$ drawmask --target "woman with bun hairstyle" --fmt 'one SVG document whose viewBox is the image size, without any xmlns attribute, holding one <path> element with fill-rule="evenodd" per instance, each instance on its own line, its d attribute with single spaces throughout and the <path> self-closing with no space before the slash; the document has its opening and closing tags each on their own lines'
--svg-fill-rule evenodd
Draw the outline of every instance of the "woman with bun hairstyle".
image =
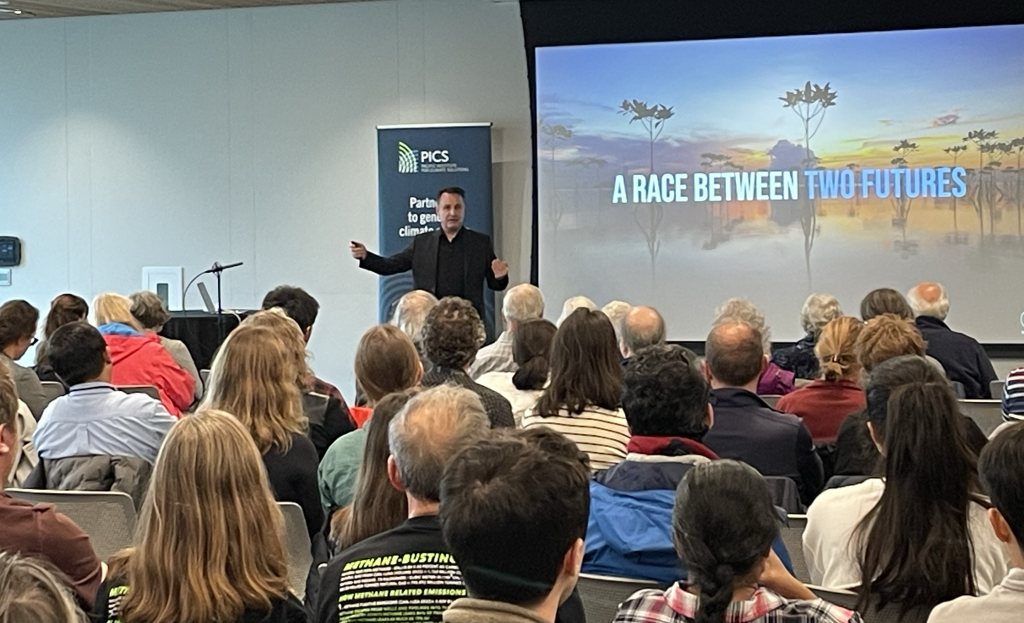
<svg viewBox="0 0 1024 623">
<path fill-rule="evenodd" d="M 512 344 L 513 360 L 517 367 L 516 372 L 492 372 L 482 375 L 477 382 L 501 394 L 511 403 L 517 427 L 521 425 L 523 414 L 536 405 L 549 378 L 551 345 L 557 328 L 552 322 L 542 319 L 526 320 L 519 324 L 513 336 Z"/>
</svg>

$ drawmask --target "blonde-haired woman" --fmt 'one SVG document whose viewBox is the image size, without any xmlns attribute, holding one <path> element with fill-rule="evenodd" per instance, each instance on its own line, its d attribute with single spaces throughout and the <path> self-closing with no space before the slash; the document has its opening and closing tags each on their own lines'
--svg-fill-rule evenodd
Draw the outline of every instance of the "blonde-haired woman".
<svg viewBox="0 0 1024 623">
<path fill-rule="evenodd" d="M 302 395 L 303 412 L 308 421 L 308 435 L 317 450 L 318 459 L 322 459 L 327 450 L 335 440 L 356 429 L 346 405 L 339 398 L 312 392 L 313 375 L 308 366 L 306 344 L 298 324 L 280 308 L 273 308 L 255 313 L 244 320 L 242 326 L 262 326 L 270 329 L 281 337 L 290 354 L 297 371 L 296 383 Z"/>
<path fill-rule="evenodd" d="M 262 456 L 272 488 L 278 500 L 295 502 L 302 507 L 309 534 L 314 536 L 322 526 L 324 518 L 317 489 L 317 472 L 318 458 L 315 447 L 306 435 L 307 421 L 303 413 L 299 388 L 296 383 L 297 373 L 293 355 L 279 334 L 266 327 L 249 325 L 239 327 L 228 336 L 213 361 L 206 396 L 200 408 L 222 410 L 234 415 L 249 432 Z"/>
<path fill-rule="evenodd" d="M 830 443 L 835 441 L 841 424 L 847 417 L 864 409 L 866 405 L 864 391 L 859 385 L 862 369 L 857 357 L 856 345 L 864 323 L 855 317 L 845 316 L 833 320 L 824 327 L 815 346 L 815 352 L 819 360 L 821 378 L 781 398 L 776 405 L 777 410 L 796 415 L 802 418 L 816 443 Z"/>
<path fill-rule="evenodd" d="M 389 394 L 409 389 L 418 385 L 424 371 L 412 339 L 397 327 L 390 325 L 378 325 L 366 330 L 358 345 L 355 360 L 355 371 L 357 383 L 364 393 L 371 408 Z M 325 508 L 332 512 L 351 503 L 356 486 L 356 477 L 360 466 L 367 437 L 367 428 L 361 428 L 338 439 L 328 450 L 319 466 L 319 483 L 321 500 Z"/>
<path fill-rule="evenodd" d="M 113 557 L 108 581 L 102 586 L 93 612 L 100 620 L 127 623 L 233 623 L 237 622 L 298 623 L 305 621 L 303 605 L 290 593 L 282 516 L 275 502 L 258 451 L 245 428 L 227 412 L 209 410 L 181 420 L 170 431 L 159 454 L 136 532 L 134 547 Z"/>
<path fill-rule="evenodd" d="M 95 297 L 92 306 L 95 324 L 106 342 L 113 367 L 111 382 L 115 385 L 151 385 L 158 390 L 161 402 L 171 414 L 179 416 L 193 403 L 195 382 L 191 375 L 176 363 L 168 351 L 161 345 L 159 336 L 154 333 L 144 333 L 140 325 L 131 312 L 131 302 L 127 297 L 113 293 L 106 293 Z"/>
</svg>

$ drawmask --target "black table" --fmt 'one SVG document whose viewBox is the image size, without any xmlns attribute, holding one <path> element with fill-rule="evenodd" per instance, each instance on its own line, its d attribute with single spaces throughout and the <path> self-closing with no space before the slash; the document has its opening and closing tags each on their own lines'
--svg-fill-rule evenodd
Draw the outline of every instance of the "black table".
<svg viewBox="0 0 1024 623">
<path fill-rule="evenodd" d="M 198 369 L 209 369 L 215 354 L 220 345 L 217 314 L 204 311 L 171 312 L 171 318 L 164 326 L 160 333 L 162 336 L 182 341 L 188 349 Z M 243 311 L 225 311 L 223 315 L 225 336 L 238 326 L 243 319 L 254 312 L 253 309 Z"/>
</svg>

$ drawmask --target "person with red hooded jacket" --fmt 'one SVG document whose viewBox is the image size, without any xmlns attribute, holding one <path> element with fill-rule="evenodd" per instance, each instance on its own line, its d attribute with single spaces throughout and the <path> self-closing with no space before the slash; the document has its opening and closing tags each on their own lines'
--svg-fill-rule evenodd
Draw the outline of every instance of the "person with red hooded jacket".
<svg viewBox="0 0 1024 623">
<path fill-rule="evenodd" d="M 113 365 L 112 382 L 115 386 L 134 385 L 151 385 L 157 389 L 162 403 L 171 415 L 180 416 L 193 402 L 194 380 L 190 374 L 178 365 L 161 343 L 158 335 L 143 333 L 130 311 L 131 303 L 127 297 L 107 292 L 96 297 L 93 303 L 94 317 L 98 329 L 106 342 Z"/>
</svg>

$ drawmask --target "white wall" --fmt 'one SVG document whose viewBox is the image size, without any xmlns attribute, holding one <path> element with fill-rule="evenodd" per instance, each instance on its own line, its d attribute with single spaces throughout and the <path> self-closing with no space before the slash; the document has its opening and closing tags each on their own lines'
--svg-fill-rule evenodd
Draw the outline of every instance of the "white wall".
<svg viewBox="0 0 1024 623">
<path fill-rule="evenodd" d="M 67 290 L 89 298 L 103 291 L 131 292 L 140 288 L 142 266 L 183 265 L 188 278 L 215 262 L 244 261 L 246 266 L 225 273 L 225 307 L 256 308 L 267 289 L 282 283 L 301 285 L 319 299 L 322 309 L 311 344 L 316 372 L 352 393 L 351 364 L 358 336 L 376 320 L 377 277 L 358 269 L 346 250 L 350 238 L 377 245 L 376 124 L 492 121 L 497 251 L 511 262 L 513 282 L 528 279 L 531 181 L 529 97 L 518 3 L 477 0 L 392 0 L 312 6 L 0 22 L 0 233 L 24 240 L 24 264 L 14 270 L 12 287 L 0 289 L 0 301 L 24 297 L 45 312 L 53 296 Z M 189 293 L 189 308 L 202 307 L 197 293 Z"/>
</svg>

